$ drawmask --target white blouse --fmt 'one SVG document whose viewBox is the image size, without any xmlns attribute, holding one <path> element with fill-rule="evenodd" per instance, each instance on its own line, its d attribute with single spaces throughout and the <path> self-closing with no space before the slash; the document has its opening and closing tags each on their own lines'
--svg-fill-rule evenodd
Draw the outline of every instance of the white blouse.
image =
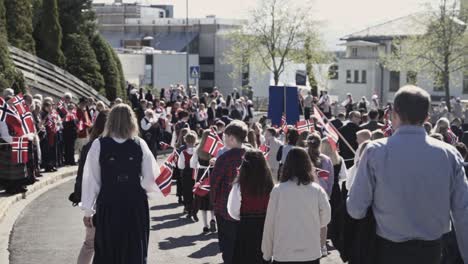
<svg viewBox="0 0 468 264">
<path fill-rule="evenodd" d="M 182 154 L 181 152 L 178 159 L 178 163 L 177 165 L 180 170 L 186 169 L 185 168 L 185 156 L 182 151 Z M 183 151 L 187 151 L 188 154 L 193 155 L 194 151 L 194 149 L 195 148 L 191 147 Z"/>
<path fill-rule="evenodd" d="M 80 206 L 85 213 L 85 216 L 90 217 L 95 213 L 95 203 L 101 187 L 101 169 L 99 160 L 101 147 L 99 139 L 96 139 L 92 144 L 87 156 L 83 172 L 82 187 L 82 197 Z M 160 169 L 152 153 L 149 149 L 145 141 L 139 138 L 141 148 L 143 153 L 142 162 L 142 168 L 141 172 L 142 176 L 141 185 L 143 189 L 147 192 L 148 197 L 153 198 L 154 194 L 160 191 L 155 182 L 155 179 L 160 175 Z M 114 138 L 113 136 L 113 140 L 120 144 L 125 142 L 128 139 Z"/>
<path fill-rule="evenodd" d="M 227 207 L 229 215 L 234 219 L 239 221 L 240 219 L 240 213 L 242 197 L 241 194 L 240 186 L 238 183 L 234 183 L 230 192 L 228 199 Z"/>
</svg>

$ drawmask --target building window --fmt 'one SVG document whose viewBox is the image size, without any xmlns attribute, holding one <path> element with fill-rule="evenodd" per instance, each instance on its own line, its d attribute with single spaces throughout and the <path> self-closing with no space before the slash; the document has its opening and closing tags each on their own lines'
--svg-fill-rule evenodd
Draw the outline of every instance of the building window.
<svg viewBox="0 0 468 264">
<path fill-rule="evenodd" d="M 352 48 L 352 57 L 357 57 L 358 55 L 358 48 Z"/>
<path fill-rule="evenodd" d="M 352 81 L 351 70 L 347 70 L 346 73 L 346 83 L 352 83 Z"/>
<path fill-rule="evenodd" d="M 366 70 L 362 70 L 361 75 L 361 83 L 363 83 L 363 84 L 367 83 L 367 72 Z"/>
<path fill-rule="evenodd" d="M 406 78 L 406 82 L 407 84 L 411 84 L 416 85 L 417 83 L 417 72 L 412 71 L 408 71 L 407 74 Z"/>
<path fill-rule="evenodd" d="M 165 16 L 164 12 L 159 12 L 159 18 L 164 18 L 164 14 Z"/>
<path fill-rule="evenodd" d="M 434 87 L 434 91 L 440 92 L 444 91 L 444 87 L 443 74 L 441 72 L 437 72 L 434 78 L 434 82 L 433 87 Z"/>
<path fill-rule="evenodd" d="M 199 64 L 202 65 L 213 65 L 214 63 L 214 57 L 200 57 L 199 60 Z"/>
<path fill-rule="evenodd" d="M 356 70 L 354 72 L 354 83 L 358 83 L 359 81 L 359 72 L 360 71 Z"/>
<path fill-rule="evenodd" d="M 339 71 L 338 73 L 339 67 L 336 65 L 331 65 L 329 68 L 328 75 L 330 80 L 338 80 L 339 78 Z"/>
<path fill-rule="evenodd" d="M 394 92 L 398 91 L 398 90 L 400 87 L 400 72 L 398 71 L 391 71 L 390 74 L 390 80 L 389 87 L 389 91 Z"/>
<path fill-rule="evenodd" d="M 466 74 L 464 75 L 463 86 L 463 92 L 464 94 L 468 94 L 468 74 Z"/>
<path fill-rule="evenodd" d="M 200 79 L 203 80 L 214 80 L 214 72 L 201 72 L 200 75 Z"/>
</svg>

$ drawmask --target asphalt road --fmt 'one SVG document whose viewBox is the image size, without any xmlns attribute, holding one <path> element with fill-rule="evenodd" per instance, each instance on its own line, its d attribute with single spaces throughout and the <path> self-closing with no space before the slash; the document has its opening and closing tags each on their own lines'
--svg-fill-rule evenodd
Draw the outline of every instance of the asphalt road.
<svg viewBox="0 0 468 264">
<path fill-rule="evenodd" d="M 71 206 L 67 198 L 73 187 L 73 180 L 53 189 L 39 197 L 28 205 L 17 220 L 10 238 L 10 264 L 64 264 L 75 263 L 84 237 L 84 228 L 82 224 L 82 214 L 80 209 Z M 193 223 L 182 217 L 182 207 L 178 206 L 175 195 L 171 195 L 166 198 L 162 197 L 150 202 L 151 227 L 149 257 L 149 263 L 193 264 L 204 263 L 214 264 L 222 262 L 218 247 L 216 234 L 202 235 L 202 223 Z M 331 264 L 342 264 L 334 250 L 331 256 L 322 259 L 320 263 Z"/>
</svg>

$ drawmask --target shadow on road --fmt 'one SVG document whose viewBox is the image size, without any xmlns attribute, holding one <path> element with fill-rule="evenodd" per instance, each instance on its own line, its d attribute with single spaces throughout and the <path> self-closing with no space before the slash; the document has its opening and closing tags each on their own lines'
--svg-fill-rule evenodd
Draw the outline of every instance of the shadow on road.
<svg viewBox="0 0 468 264">
<path fill-rule="evenodd" d="M 163 210 L 174 209 L 180 206 L 182 206 L 177 203 L 171 203 L 169 204 L 157 205 L 150 208 L 150 210 Z"/>
<path fill-rule="evenodd" d="M 172 220 L 164 222 L 164 223 L 157 224 L 152 226 L 150 230 L 155 231 L 163 229 L 167 229 L 176 228 L 189 224 L 193 224 L 194 222 L 191 220 L 184 218 L 179 218 Z"/>
<path fill-rule="evenodd" d="M 219 249 L 218 242 L 211 242 L 211 243 L 207 245 L 195 252 L 194 252 L 188 256 L 190 258 L 201 259 L 205 257 L 214 256 L 215 256 L 219 253 Z"/>
<path fill-rule="evenodd" d="M 206 235 L 202 234 L 187 236 L 182 236 L 177 238 L 171 237 L 166 238 L 165 241 L 159 242 L 159 248 L 162 250 L 168 250 L 186 247 L 194 246 L 196 241 L 206 241 L 210 240 L 215 239 L 217 238 L 217 234 L 213 233 Z M 217 247 L 212 246 L 216 251 L 216 253 L 210 253 L 216 255 L 218 250 L 220 249 L 216 246 Z M 214 256 L 212 255 L 203 255 L 206 256 Z M 212 249 L 211 247 L 208 249 Z M 196 252 L 192 254 L 192 255 L 196 253 Z"/>
<path fill-rule="evenodd" d="M 169 220 L 179 219 L 185 214 L 181 213 L 175 213 L 177 214 L 172 214 L 161 216 L 156 216 L 151 218 L 152 221 L 161 222 Z"/>
</svg>

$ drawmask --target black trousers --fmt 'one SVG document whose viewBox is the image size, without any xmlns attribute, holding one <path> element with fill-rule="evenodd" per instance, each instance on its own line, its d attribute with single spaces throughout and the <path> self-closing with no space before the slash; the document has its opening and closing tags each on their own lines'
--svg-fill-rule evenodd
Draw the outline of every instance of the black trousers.
<svg viewBox="0 0 468 264">
<path fill-rule="evenodd" d="M 309 120 L 310 119 L 311 109 L 310 107 L 305 107 L 304 110 L 304 116 L 305 120 Z"/>
<path fill-rule="evenodd" d="M 420 264 L 439 264 L 441 260 L 442 246 L 441 240 L 427 241 L 415 240 L 398 243 L 393 242 L 377 236 L 377 264 Z"/>
<path fill-rule="evenodd" d="M 220 251 L 221 251 L 224 264 L 233 264 L 233 260 L 236 243 L 238 227 L 239 223 L 237 222 L 231 221 L 224 219 L 221 215 L 216 215 L 217 224 L 218 228 L 218 236 Z"/>
<path fill-rule="evenodd" d="M 271 263 L 276 264 L 320 264 L 320 259 L 318 259 L 313 261 L 299 262 L 280 262 L 274 261 Z"/>
</svg>

